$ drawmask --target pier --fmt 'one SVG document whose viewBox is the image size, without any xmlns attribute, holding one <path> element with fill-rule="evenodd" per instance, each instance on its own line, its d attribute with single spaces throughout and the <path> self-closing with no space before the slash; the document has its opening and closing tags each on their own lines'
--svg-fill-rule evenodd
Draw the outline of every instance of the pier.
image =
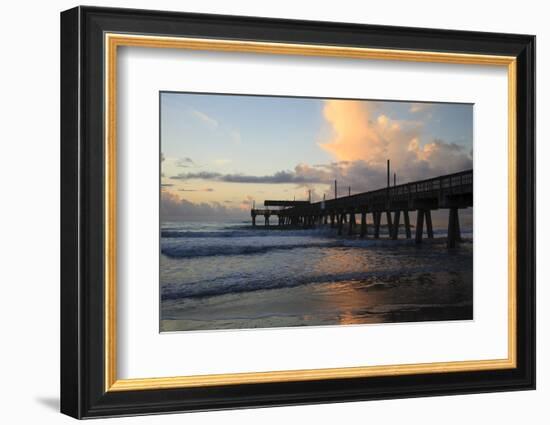
<svg viewBox="0 0 550 425">
<path fill-rule="evenodd" d="M 389 160 L 388 163 L 388 187 L 352 195 L 350 188 L 347 196 L 337 197 L 337 182 L 335 181 L 335 198 L 318 202 L 302 201 L 264 200 L 264 209 L 251 208 L 252 225 L 256 226 L 256 216 L 264 216 L 264 226 L 271 227 L 270 217 L 277 217 L 276 227 L 314 227 L 318 225 L 329 225 L 337 230 L 338 235 L 354 235 L 359 227 L 358 235 L 362 238 L 371 237 L 378 240 L 383 216 L 389 237 L 394 240 L 398 239 L 402 220 L 405 237 L 410 240 L 412 236 L 409 212 L 416 212 L 415 241 L 421 244 L 424 234 L 431 240 L 433 233 L 431 211 L 441 209 L 448 209 L 448 232 L 447 245 L 451 248 L 455 247 L 461 240 L 459 220 L 459 210 L 473 206 L 473 169 L 428 179 L 395 185 L 396 178 L 394 174 L 394 185 L 390 186 Z M 372 215 L 373 235 L 368 234 L 367 218 L 368 214 Z"/>
</svg>

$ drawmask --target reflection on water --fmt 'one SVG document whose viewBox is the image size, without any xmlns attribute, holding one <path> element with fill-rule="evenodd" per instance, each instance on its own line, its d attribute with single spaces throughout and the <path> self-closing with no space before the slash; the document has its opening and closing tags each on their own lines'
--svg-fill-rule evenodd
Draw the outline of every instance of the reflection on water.
<svg viewBox="0 0 550 425">
<path fill-rule="evenodd" d="M 229 226 L 212 229 L 177 229 L 185 236 L 170 236 L 162 239 L 161 272 L 161 330 L 235 329 L 243 328 L 376 323 L 440 320 L 472 320 L 473 289 L 472 280 L 472 244 L 467 242 L 454 250 L 448 250 L 442 241 L 428 242 L 418 246 L 410 241 L 380 241 L 339 238 L 322 231 L 261 232 Z"/>
</svg>

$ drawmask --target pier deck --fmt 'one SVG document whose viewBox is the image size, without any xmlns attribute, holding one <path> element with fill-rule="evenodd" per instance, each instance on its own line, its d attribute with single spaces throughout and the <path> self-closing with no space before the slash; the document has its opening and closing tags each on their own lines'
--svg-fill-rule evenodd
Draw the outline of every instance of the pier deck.
<svg viewBox="0 0 550 425">
<path fill-rule="evenodd" d="M 448 209 L 449 213 L 447 242 L 449 247 L 454 247 L 460 240 L 460 230 L 458 210 L 473 206 L 473 169 L 441 176 L 429 179 L 391 186 L 380 189 L 313 203 L 306 201 L 288 201 L 266 200 L 264 203 L 265 209 L 251 209 L 252 225 L 256 226 L 256 216 L 264 216 L 265 226 L 270 227 L 270 216 L 278 216 L 278 226 L 295 226 L 314 227 L 320 224 L 327 224 L 338 229 L 338 234 L 343 235 L 345 224 L 350 235 L 356 231 L 356 215 L 360 216 L 359 236 L 368 238 L 367 214 L 371 214 L 374 229 L 373 238 L 379 238 L 381 217 L 385 213 L 389 236 L 393 239 L 398 239 L 401 216 L 403 216 L 405 237 L 412 238 L 409 211 L 416 211 L 417 217 L 415 232 L 415 241 L 421 244 L 425 226 L 428 239 L 433 237 L 431 210 Z M 271 205 L 280 209 L 268 209 Z"/>
</svg>

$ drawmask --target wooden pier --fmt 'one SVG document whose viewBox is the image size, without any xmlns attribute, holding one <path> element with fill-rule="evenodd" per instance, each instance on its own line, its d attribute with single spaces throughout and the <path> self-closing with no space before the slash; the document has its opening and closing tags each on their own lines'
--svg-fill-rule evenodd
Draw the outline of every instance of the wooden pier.
<svg viewBox="0 0 550 425">
<path fill-rule="evenodd" d="M 449 209 L 447 245 L 454 248 L 461 240 L 458 210 L 473 206 L 473 169 L 425 180 L 390 186 L 384 188 L 376 190 L 313 203 L 306 201 L 290 201 L 268 200 L 264 201 L 265 209 L 251 209 L 252 224 L 256 227 L 256 216 L 263 216 L 265 227 L 271 226 L 270 217 L 277 216 L 277 227 L 313 227 L 324 224 L 337 229 L 338 236 L 344 234 L 353 235 L 359 226 L 359 237 L 368 238 L 367 214 L 372 214 L 373 238 L 379 239 L 383 215 L 390 239 L 398 239 L 402 219 L 406 239 L 412 238 L 409 212 L 416 211 L 415 242 L 421 244 L 424 233 L 430 240 L 433 236 L 431 211 L 441 209 Z M 279 209 L 269 209 L 275 206 Z"/>
</svg>

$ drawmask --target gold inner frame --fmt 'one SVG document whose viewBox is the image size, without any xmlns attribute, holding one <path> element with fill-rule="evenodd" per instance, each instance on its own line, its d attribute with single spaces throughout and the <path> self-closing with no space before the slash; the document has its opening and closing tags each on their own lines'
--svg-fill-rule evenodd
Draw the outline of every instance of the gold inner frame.
<svg viewBox="0 0 550 425">
<path fill-rule="evenodd" d="M 417 374 L 491 370 L 515 368 L 517 364 L 516 351 L 516 287 L 517 283 L 516 268 L 517 254 L 516 201 L 516 58 L 512 56 L 502 56 L 437 52 L 347 47 L 334 46 L 190 38 L 169 37 L 105 33 L 105 135 L 105 302 L 105 391 L 122 391 L 279 382 Z M 117 379 L 116 268 L 117 263 L 116 194 L 117 183 L 116 179 L 117 67 L 117 50 L 119 46 L 179 49 L 331 57 L 459 64 L 503 66 L 507 68 L 508 76 L 508 356 L 504 359 L 443 362 L 353 367 L 201 375 L 121 379 Z"/>
</svg>

